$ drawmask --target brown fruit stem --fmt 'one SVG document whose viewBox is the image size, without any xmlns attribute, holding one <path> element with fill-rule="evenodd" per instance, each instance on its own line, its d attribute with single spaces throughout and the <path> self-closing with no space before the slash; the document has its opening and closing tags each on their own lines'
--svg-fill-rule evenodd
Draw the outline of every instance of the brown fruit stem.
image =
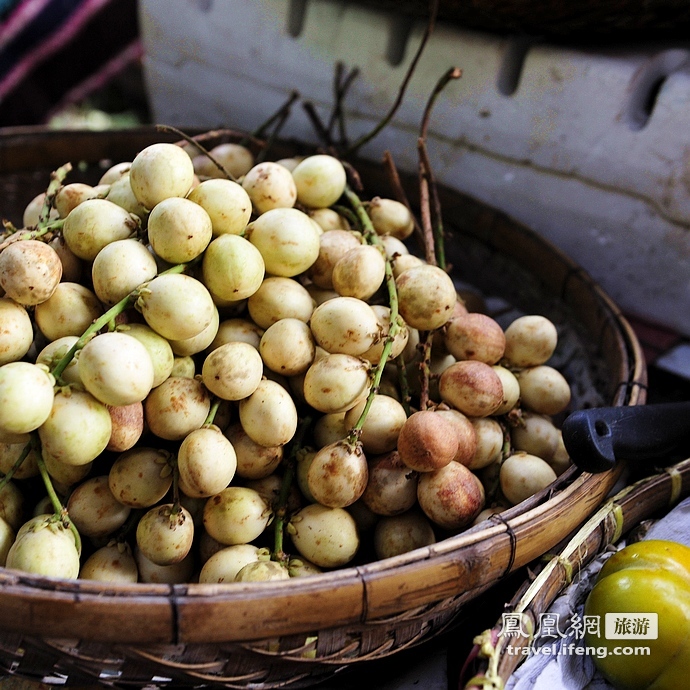
<svg viewBox="0 0 690 690">
<path fill-rule="evenodd" d="M 313 102 L 309 101 L 305 101 L 302 105 L 305 113 L 308 117 L 318 136 L 328 151 L 333 151 L 333 142 L 330 133 L 315 109 Z"/>
<path fill-rule="evenodd" d="M 279 135 L 290 114 L 291 108 L 293 104 L 299 97 L 298 91 L 292 91 L 286 102 L 270 117 L 258 128 L 254 132 L 254 136 L 263 138 L 268 129 L 275 124 L 264 145 L 258 153 L 255 159 L 255 163 L 259 163 L 266 159 L 269 151 Z M 242 140 L 241 144 L 246 145 L 249 140 Z"/>
<path fill-rule="evenodd" d="M 426 150 L 424 141 L 420 138 L 418 141 L 418 146 L 420 153 L 420 160 L 418 165 L 419 173 L 420 199 L 420 210 L 423 238 L 423 244 L 426 262 L 431 265 L 438 265 L 434 240 L 429 197 L 430 177 L 431 173 L 423 154 Z"/>
<path fill-rule="evenodd" d="M 334 77 L 334 106 L 327 126 L 327 130 L 332 138 L 336 123 L 338 127 L 338 146 L 343 147 L 347 143 L 346 124 L 344 114 L 343 103 L 347 92 L 355 79 L 359 74 L 359 70 L 356 66 L 347 72 L 342 62 L 337 62 Z"/>
<path fill-rule="evenodd" d="M 421 210 L 427 255 L 427 261 L 446 269 L 443 225 L 440 202 L 436 183 L 427 149 L 427 134 L 432 108 L 437 97 L 449 82 L 462 76 L 462 72 L 457 68 L 450 68 L 438 81 L 427 103 L 422 120 L 420 135 L 418 139 L 419 167 Z"/>
<path fill-rule="evenodd" d="M 407 366 L 403 354 L 401 354 L 396 358 L 396 362 L 398 377 L 398 381 L 401 391 L 401 404 L 402 404 L 407 416 L 409 417 L 412 411 L 410 406 L 411 398 L 407 374 Z"/>
<path fill-rule="evenodd" d="M 199 143 L 222 139 L 245 145 L 249 144 L 254 147 L 261 148 L 266 143 L 250 134 L 227 128 L 223 128 L 204 131 L 204 132 L 191 137 L 191 143 L 198 147 Z M 165 132 L 166 125 L 156 125 L 157 129 Z"/>
<path fill-rule="evenodd" d="M 192 144 L 220 170 L 226 178 L 232 181 L 236 181 L 236 178 L 203 146 L 191 136 L 178 129 L 175 127 L 168 125 L 157 125 L 157 129 L 165 132 L 174 133 L 188 143 Z"/>
<path fill-rule="evenodd" d="M 420 410 L 426 410 L 429 406 L 430 386 L 431 370 L 430 365 L 433 339 L 435 331 L 429 331 L 424 334 L 419 334 L 423 337 L 420 346 L 422 354 L 422 360 L 419 364 L 421 381 L 420 388 L 420 401 L 419 406 Z"/>
<path fill-rule="evenodd" d="M 179 470 L 177 460 L 177 456 L 172 453 L 168 460 L 168 464 L 172 467 L 172 475 L 173 479 L 172 484 L 172 502 L 173 506 L 171 512 L 171 521 L 176 519 L 178 514 L 181 512 L 180 491 L 179 486 Z"/>
<path fill-rule="evenodd" d="M 395 101 L 390 109 L 383 119 L 368 133 L 363 136 L 353 144 L 349 148 L 346 152 L 346 157 L 354 154 L 363 146 L 375 138 L 388 124 L 393 118 L 402 103 L 407 87 L 415 71 L 417 64 L 434 29 L 439 7 L 439 0 L 430 0 L 430 13 L 426 29 L 416 53 L 410 65 L 401 85 Z"/>
<path fill-rule="evenodd" d="M 277 123 L 276 128 L 282 126 L 290 112 L 292 105 L 300 96 L 299 92 L 293 90 L 290 94 L 285 103 L 253 132 L 253 137 L 263 138 L 270 127 Z"/>
<path fill-rule="evenodd" d="M 406 206 L 412 215 L 414 222 L 414 234 L 421 247 L 424 241 L 422 229 L 417 218 L 414 213 L 401 181 L 399 173 L 392 156 L 391 152 L 387 150 L 383 155 L 383 163 L 386 170 L 387 176 L 392 187 L 395 199 Z"/>
</svg>

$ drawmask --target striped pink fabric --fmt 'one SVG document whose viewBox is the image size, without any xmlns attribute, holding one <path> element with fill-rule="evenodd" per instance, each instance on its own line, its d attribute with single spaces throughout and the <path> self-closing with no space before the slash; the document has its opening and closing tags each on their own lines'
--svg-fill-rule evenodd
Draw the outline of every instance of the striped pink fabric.
<svg viewBox="0 0 690 690">
<path fill-rule="evenodd" d="M 47 119 L 49 119 L 68 105 L 84 100 L 88 95 L 103 87 L 126 67 L 140 59 L 143 54 L 143 43 L 137 38 L 128 45 L 117 55 L 110 60 L 96 72 L 66 93 L 58 104 L 47 114 Z"/>
<path fill-rule="evenodd" d="M 11 12 L 7 19 L 0 27 L 0 51 L 31 22 L 52 0 L 22 0 Z"/>
<path fill-rule="evenodd" d="M 71 18 L 63 25 L 46 41 L 36 50 L 30 53 L 15 65 L 0 83 L 0 99 L 2 99 L 18 85 L 35 66 L 47 59 L 58 49 L 73 38 L 90 18 L 108 4 L 111 0 L 85 0 Z M 17 12 L 25 5 L 34 3 L 45 5 L 47 0 L 30 0 L 17 8 Z"/>
</svg>

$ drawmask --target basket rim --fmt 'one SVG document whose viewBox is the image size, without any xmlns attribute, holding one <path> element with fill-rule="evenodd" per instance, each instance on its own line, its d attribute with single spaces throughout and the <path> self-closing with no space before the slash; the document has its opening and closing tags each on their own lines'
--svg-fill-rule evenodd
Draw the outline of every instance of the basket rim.
<svg viewBox="0 0 690 690">
<path fill-rule="evenodd" d="M 27 605 L 65 609 L 56 630 L 50 632 L 47 620 L 35 621 L 26 630 L 26 621 L 12 617 L 3 623 L 3 630 L 57 637 L 73 637 L 69 617 L 72 606 L 79 608 L 74 624 L 77 629 L 85 625 L 81 617 L 91 605 L 109 619 L 105 629 L 98 620 L 88 625 L 89 639 L 113 640 L 122 643 L 159 643 L 232 642 L 257 640 L 289 634 L 309 633 L 322 628 L 364 624 L 462 594 L 471 570 L 477 586 L 499 580 L 540 556 L 543 549 L 533 550 L 521 536 L 539 527 L 546 512 L 567 508 L 574 519 L 559 515 L 563 537 L 574 529 L 596 508 L 613 486 L 620 473 L 620 467 L 599 476 L 575 471 L 573 481 L 561 492 L 548 488 L 531 498 L 545 501 L 524 512 L 520 503 L 509 510 L 516 513 L 514 517 L 494 518 L 436 544 L 388 559 L 302 578 L 267 583 L 173 584 L 133 584 L 105 585 L 95 582 L 35 576 L 0 567 L 0 606 L 9 598 L 20 599 Z M 336 601 L 336 607 L 300 612 L 300 605 L 312 598 L 325 596 Z M 576 497 L 592 508 L 578 515 L 565 505 Z M 482 545 L 487 546 L 486 563 L 490 567 L 479 572 L 479 559 L 472 549 Z M 136 617 L 147 621 L 147 630 L 128 626 L 134 613 L 128 603 L 139 607 Z M 389 587 L 393 578 L 398 589 L 392 600 L 379 590 Z M 427 582 L 425 589 L 403 591 L 406 583 Z M 251 613 L 275 611 L 259 623 Z M 240 621 L 245 615 L 255 619 L 246 625 Z M 380 603 L 371 600 L 376 596 L 384 597 Z M 222 625 L 223 619 L 237 624 Z"/>
<path fill-rule="evenodd" d="M 482 588 L 542 555 L 519 536 L 538 532 L 548 517 L 559 515 L 558 521 L 549 522 L 553 543 L 559 542 L 587 518 L 614 485 L 620 473 L 620 468 L 596 476 L 572 468 L 551 486 L 496 517 L 428 547 L 383 560 L 283 582 L 261 583 L 106 585 L 94 582 L 34 576 L 0 567 L 0 606 L 8 612 L 2 624 L 2 631 L 56 638 L 80 637 L 122 643 L 169 643 L 222 642 L 256 640 L 347 625 L 361 625 L 469 592 L 467 584 Z M 614 405 L 633 405 L 645 402 L 646 364 L 633 329 L 607 294 L 573 261 L 552 244 L 513 219 L 509 221 L 559 259 L 574 274 L 584 281 L 608 314 L 627 358 Z M 108 139 L 115 133 L 75 130 L 64 132 L 38 127 L 26 127 L 0 133 L 0 174 L 16 165 L 16 152 L 38 142 L 57 142 L 62 146 L 78 146 L 98 160 Z M 146 141 L 176 140 L 155 127 L 143 126 L 120 132 L 139 148 Z M 566 503 L 578 499 L 580 510 L 564 509 Z M 365 160 L 366 166 L 381 167 Z"/>
</svg>

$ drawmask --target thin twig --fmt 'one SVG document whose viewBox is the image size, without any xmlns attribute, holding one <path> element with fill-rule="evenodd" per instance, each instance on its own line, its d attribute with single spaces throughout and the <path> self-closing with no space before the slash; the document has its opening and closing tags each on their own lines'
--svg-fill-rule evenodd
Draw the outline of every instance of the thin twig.
<svg viewBox="0 0 690 690">
<path fill-rule="evenodd" d="M 277 139 L 284 124 L 287 120 L 289 113 L 284 116 L 266 141 L 265 147 L 258 152 L 255 158 L 255 164 L 261 163 L 267 159 L 272 146 L 276 139 Z"/>
<path fill-rule="evenodd" d="M 429 406 L 430 396 L 431 360 L 432 345 L 435 333 L 435 331 L 428 331 L 425 333 L 420 333 L 420 341 L 419 348 L 422 356 L 419 364 L 420 374 L 420 393 L 419 410 L 426 410 Z"/>
<path fill-rule="evenodd" d="M 398 170 L 390 150 L 386 150 L 383 154 L 383 165 L 393 191 L 393 195 L 396 200 L 404 204 L 411 212 L 412 210 L 409 200 L 402 184 Z"/>
<path fill-rule="evenodd" d="M 364 190 L 364 186 L 361 180 L 360 174 L 356 168 L 352 165 L 346 161 L 341 161 L 346 170 L 350 186 L 355 190 L 360 193 Z"/>
<path fill-rule="evenodd" d="M 419 174 L 420 202 L 420 211 L 423 240 L 423 245 L 426 262 L 432 265 L 437 265 L 432 221 L 431 216 L 429 186 L 430 188 L 430 171 L 427 167 L 425 161 L 424 156 L 420 155 L 418 167 Z M 424 149 L 424 142 L 421 136 L 418 140 L 418 147 L 420 151 Z"/>
<path fill-rule="evenodd" d="M 255 163 L 259 163 L 266 159 L 273 143 L 278 137 L 284 125 L 287 121 L 291 113 L 291 108 L 294 102 L 300 97 L 298 91 L 293 91 L 287 100 L 279 110 L 254 132 L 255 136 L 263 138 L 269 127 L 275 124 L 270 135 L 256 157 Z"/>
<path fill-rule="evenodd" d="M 462 70 L 456 67 L 451 67 L 447 71 L 438 81 L 427 102 L 423 116 L 420 131 L 420 136 L 426 140 L 428 132 L 428 128 L 430 120 L 431 112 L 437 98 L 449 82 L 462 77 Z"/>
<path fill-rule="evenodd" d="M 265 134 L 272 125 L 277 122 L 280 126 L 285 121 L 291 110 L 291 108 L 295 101 L 299 99 L 300 95 L 298 91 L 293 90 L 284 104 L 272 115 L 253 132 L 253 137 L 261 139 L 265 138 Z"/>
<path fill-rule="evenodd" d="M 410 212 L 414 223 L 414 233 L 419 245 L 424 247 L 424 238 L 422 230 L 416 215 L 413 210 L 402 183 L 397 167 L 389 150 L 386 150 L 383 155 L 383 164 L 391 186 L 394 199 L 405 205 Z"/>
<path fill-rule="evenodd" d="M 337 123 L 338 126 L 338 147 L 345 147 L 347 143 L 346 127 L 343 105 L 346 94 L 355 79 L 359 74 L 359 70 L 356 66 L 349 73 L 345 73 L 345 67 L 341 61 L 336 64 L 334 83 L 334 105 L 327 129 L 333 139 L 333 131 Z"/>
<path fill-rule="evenodd" d="M 335 147 L 328 129 L 316 111 L 314 104 L 310 101 L 303 101 L 303 107 L 315 130 L 324 147 L 328 150 L 332 151 Z"/>
<path fill-rule="evenodd" d="M 172 495 L 173 503 L 171 516 L 180 514 L 182 510 L 180 488 L 179 483 L 180 479 L 180 475 L 178 463 L 176 455 L 171 454 L 168 460 L 168 464 L 172 467 Z"/>
<path fill-rule="evenodd" d="M 157 130 L 173 133 L 180 137 L 185 141 L 196 147 L 200 152 L 200 154 L 208 158 L 221 172 L 226 178 L 232 181 L 236 181 L 236 178 L 203 146 L 192 136 L 188 135 L 175 127 L 167 125 L 156 125 Z"/>
<path fill-rule="evenodd" d="M 420 194 L 422 206 L 421 211 L 423 222 L 424 245 L 426 249 L 431 243 L 431 251 L 427 251 L 427 261 L 440 266 L 445 269 L 445 250 L 444 245 L 440 202 L 435 179 L 431 166 L 425 141 L 421 137 L 418 141 L 418 151 L 420 159 Z"/>
<path fill-rule="evenodd" d="M 346 156 L 352 155 L 358 151 L 361 147 L 368 143 L 383 130 L 392 119 L 402 103 L 404 96 L 412 76 L 419 60 L 430 37 L 433 32 L 438 12 L 439 0 L 431 0 L 430 5 L 430 15 L 424 35 L 402 83 L 395 101 L 388 113 L 374 128 L 371 132 L 363 136 L 352 145 L 346 152 Z"/>
<path fill-rule="evenodd" d="M 428 154 L 427 143 L 428 129 L 433 106 L 438 96 L 449 82 L 462 77 L 462 71 L 457 68 L 450 68 L 438 81 L 428 101 L 423 115 L 418 142 L 418 151 L 420 158 L 420 184 L 423 196 L 422 212 L 425 241 L 427 245 L 430 234 L 434 249 L 434 263 L 446 270 L 444 235 L 441 206 L 436 182 Z"/>
<path fill-rule="evenodd" d="M 341 108 L 338 119 L 339 141 L 341 146 L 345 147 L 347 143 L 346 124 L 344 110 Z M 346 94 L 354 80 L 359 74 L 359 69 L 353 68 L 343 83 L 342 90 L 342 99 L 343 101 Z"/>
<path fill-rule="evenodd" d="M 400 354 L 395 360 L 397 368 L 398 382 L 400 386 L 401 396 L 401 403 L 408 418 L 411 414 L 411 398 L 409 384 L 407 374 L 407 366 L 405 361 L 404 354 Z"/>
<path fill-rule="evenodd" d="M 195 146 L 202 142 L 213 141 L 221 139 L 244 145 L 250 144 L 258 149 L 265 145 L 265 141 L 243 132 L 226 128 L 221 129 L 209 130 L 193 136 L 192 141 Z"/>
</svg>

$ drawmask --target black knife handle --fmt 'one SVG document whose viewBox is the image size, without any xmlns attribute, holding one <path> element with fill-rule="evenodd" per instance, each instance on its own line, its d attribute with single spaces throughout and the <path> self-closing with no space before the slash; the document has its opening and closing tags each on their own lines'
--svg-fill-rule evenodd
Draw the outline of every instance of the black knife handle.
<svg viewBox="0 0 690 690">
<path fill-rule="evenodd" d="M 567 417 L 562 426 L 564 445 L 573 463 L 583 470 L 594 473 L 612 469 L 618 459 L 637 461 L 658 459 L 672 452 L 690 441 L 690 402 L 650 404 L 649 405 L 595 408 L 576 411 Z"/>
</svg>

